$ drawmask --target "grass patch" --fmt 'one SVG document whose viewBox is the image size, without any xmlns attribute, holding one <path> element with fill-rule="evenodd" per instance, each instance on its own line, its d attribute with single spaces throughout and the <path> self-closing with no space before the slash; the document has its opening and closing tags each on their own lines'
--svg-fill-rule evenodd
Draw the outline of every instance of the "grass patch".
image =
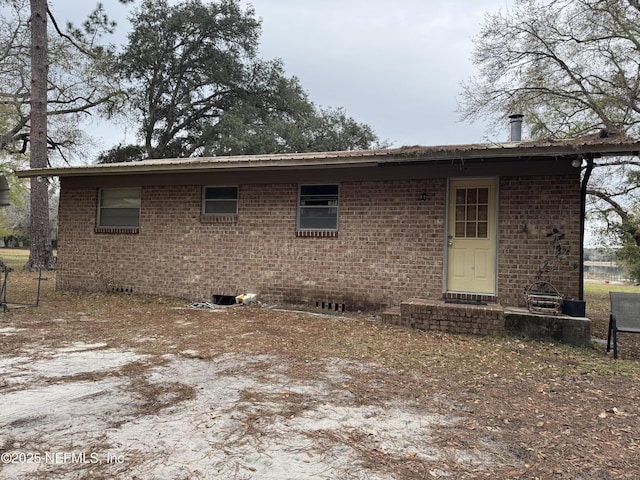
<svg viewBox="0 0 640 480">
<path fill-rule="evenodd" d="M 602 284 L 586 283 L 584 290 L 584 297 L 586 301 L 586 316 L 592 320 L 592 337 L 607 340 L 610 309 L 610 303 L 609 292 L 623 292 L 640 293 L 640 286 L 612 284 Z M 622 333 L 618 335 L 618 343 L 621 351 L 620 356 L 625 359 L 640 359 L 640 335 L 636 334 Z"/>
<path fill-rule="evenodd" d="M 29 248 L 0 248 L 0 259 L 8 266 L 14 270 L 20 270 L 24 267 L 28 260 L 29 256 Z"/>
<path fill-rule="evenodd" d="M 10 303 L 14 302 L 28 304 L 35 303 L 37 296 L 38 276 L 38 272 L 26 271 L 24 268 L 29 258 L 29 248 L 0 248 L 0 258 L 11 270 L 8 274 L 7 278 L 6 293 L 6 301 Z M 42 293 L 52 292 L 55 287 L 55 272 L 42 271 L 42 276 L 41 289 Z M 4 273 L 0 273 L 0 285 L 4 280 Z M 9 305 L 9 308 L 19 308 L 18 305 Z"/>
<path fill-rule="evenodd" d="M 623 292 L 640 293 L 640 286 L 634 285 L 603 284 L 589 283 L 585 283 L 584 290 L 586 296 L 593 296 L 608 295 L 609 291 L 619 292 Z"/>
</svg>

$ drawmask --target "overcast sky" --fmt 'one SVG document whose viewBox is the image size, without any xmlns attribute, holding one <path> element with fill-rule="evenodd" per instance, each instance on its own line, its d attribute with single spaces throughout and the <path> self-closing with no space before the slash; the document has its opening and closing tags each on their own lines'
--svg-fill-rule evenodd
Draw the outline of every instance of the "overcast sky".
<svg viewBox="0 0 640 480">
<path fill-rule="evenodd" d="M 484 125 L 471 125 L 459 122 L 456 111 L 461 81 L 468 79 L 475 71 L 471 62 L 472 38 L 479 30 L 486 13 L 506 9 L 505 0 L 323 0 L 307 1 L 285 0 L 256 0 L 253 4 L 257 16 L 263 18 L 262 56 L 282 58 L 289 74 L 297 76 L 314 101 L 322 106 L 344 107 L 349 115 L 372 126 L 381 139 L 391 141 L 394 146 L 411 145 L 436 145 L 480 142 L 488 138 Z M 488 136 L 493 140 L 508 140 L 507 125 L 501 137 Z"/>
<path fill-rule="evenodd" d="M 508 8 L 510 0 L 242 0 L 244 5 L 253 5 L 257 17 L 262 19 L 261 56 L 266 59 L 282 58 L 288 75 L 297 77 L 313 102 L 324 107 L 344 107 L 348 115 L 371 126 L 379 137 L 397 147 L 405 145 L 445 145 L 508 140 L 508 124 L 500 132 L 487 132 L 485 125 L 461 123 L 456 110 L 461 89 L 459 84 L 473 75 L 475 70 L 471 62 L 472 38 L 479 30 L 485 14 Z M 92 0 L 50 0 L 50 7 L 60 22 L 69 18 L 79 21 L 96 5 Z M 126 18 L 130 9 L 113 0 L 103 0 L 106 10 L 119 24 L 116 43 L 124 41 L 128 24 Z M 125 138 L 123 132 L 102 126 L 91 133 L 101 135 L 106 148 Z M 133 142 L 133 132 L 127 132 L 126 141 Z"/>
</svg>

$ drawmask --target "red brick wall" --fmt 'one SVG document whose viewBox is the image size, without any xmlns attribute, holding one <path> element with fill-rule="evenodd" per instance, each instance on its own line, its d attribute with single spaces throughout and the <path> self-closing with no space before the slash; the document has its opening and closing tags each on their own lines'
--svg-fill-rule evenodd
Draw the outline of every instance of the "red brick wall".
<svg viewBox="0 0 640 480">
<path fill-rule="evenodd" d="M 580 234 L 580 185 L 577 175 L 558 177 L 541 176 L 537 177 L 504 177 L 500 178 L 499 197 L 500 206 L 499 223 L 498 267 L 499 271 L 498 285 L 499 299 L 505 305 L 524 305 L 524 286 L 534 282 L 536 274 L 542 263 L 554 259 L 553 238 L 545 236 L 555 228 L 565 236 L 561 243 L 569 249 L 567 258 L 559 262 L 559 270 L 553 274 L 552 283 L 568 298 L 577 298 L 579 292 Z"/>
<path fill-rule="evenodd" d="M 138 235 L 94 234 L 97 189 L 62 189 L 59 218 L 58 287 L 65 289 L 133 289 L 134 293 L 154 293 L 180 296 L 195 300 L 210 300 L 212 294 L 259 293 L 263 300 L 302 303 L 328 302 L 344 304 L 349 309 L 399 303 L 402 298 L 440 296 L 442 290 L 443 206 L 445 201 L 446 179 L 376 183 L 340 183 L 340 224 L 337 238 L 296 237 L 296 209 L 298 188 L 296 184 L 240 185 L 237 222 L 203 223 L 200 218 L 201 186 L 144 187 L 142 191 L 141 226 Z M 422 192 L 427 193 L 427 201 L 421 201 Z"/>
<path fill-rule="evenodd" d="M 141 230 L 135 235 L 94 233 L 97 196 L 96 188 L 64 188 L 61 193 L 59 218 L 58 287 L 64 289 L 110 290 L 125 289 L 133 292 L 180 296 L 192 300 L 210 300 L 213 294 L 233 295 L 245 292 L 258 293 L 263 301 L 313 304 L 320 302 L 344 303 L 347 309 L 396 305 L 408 298 L 441 298 L 443 285 L 444 209 L 446 198 L 446 179 L 377 182 L 341 182 L 339 232 L 336 238 L 296 237 L 296 209 L 298 186 L 294 184 L 239 185 L 238 218 L 233 222 L 208 222 L 201 220 L 201 186 L 142 187 Z M 556 182 L 550 177 L 534 178 L 501 178 L 500 185 L 499 299 L 504 303 L 521 304 L 523 285 L 529 282 L 549 248 L 546 230 L 554 226 L 567 232 L 567 241 L 578 242 L 579 232 L 579 201 L 573 177 Z M 577 279 L 577 272 L 569 268 L 561 285 Z M 573 261 L 578 250 L 577 242 L 570 253 Z M 528 233 L 523 233 L 521 223 L 528 223 Z"/>
<path fill-rule="evenodd" d="M 429 331 L 451 332 L 469 334 L 495 335 L 504 332 L 504 310 L 493 302 L 486 305 L 458 305 L 439 301 L 419 299 L 411 299 L 401 304 L 401 315 L 392 316 L 387 322 Z"/>
</svg>

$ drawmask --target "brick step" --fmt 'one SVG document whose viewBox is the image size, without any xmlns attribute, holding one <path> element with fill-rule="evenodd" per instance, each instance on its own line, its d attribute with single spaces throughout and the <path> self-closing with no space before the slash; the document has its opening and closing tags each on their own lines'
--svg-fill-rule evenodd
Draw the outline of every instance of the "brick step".
<svg viewBox="0 0 640 480">
<path fill-rule="evenodd" d="M 402 302 L 399 315 L 390 314 L 383 318 L 383 323 L 387 318 L 389 323 L 425 330 L 458 333 L 481 334 L 501 334 L 504 330 L 504 311 L 502 306 L 496 303 L 489 303 L 485 305 L 446 303 L 442 300 L 430 300 L 413 298 Z"/>
<path fill-rule="evenodd" d="M 380 316 L 382 323 L 399 324 L 401 320 L 401 312 L 400 305 L 396 307 L 392 307 L 381 313 Z"/>
</svg>

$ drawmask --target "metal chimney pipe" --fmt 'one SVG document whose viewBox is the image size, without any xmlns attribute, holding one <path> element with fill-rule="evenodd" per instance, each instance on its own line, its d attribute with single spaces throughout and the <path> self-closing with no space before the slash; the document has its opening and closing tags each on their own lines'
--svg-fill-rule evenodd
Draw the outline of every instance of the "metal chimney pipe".
<svg viewBox="0 0 640 480">
<path fill-rule="evenodd" d="M 515 142 L 520 142 L 522 139 L 522 125 L 524 114 L 514 114 L 509 116 L 511 130 L 510 141 Z"/>
</svg>

